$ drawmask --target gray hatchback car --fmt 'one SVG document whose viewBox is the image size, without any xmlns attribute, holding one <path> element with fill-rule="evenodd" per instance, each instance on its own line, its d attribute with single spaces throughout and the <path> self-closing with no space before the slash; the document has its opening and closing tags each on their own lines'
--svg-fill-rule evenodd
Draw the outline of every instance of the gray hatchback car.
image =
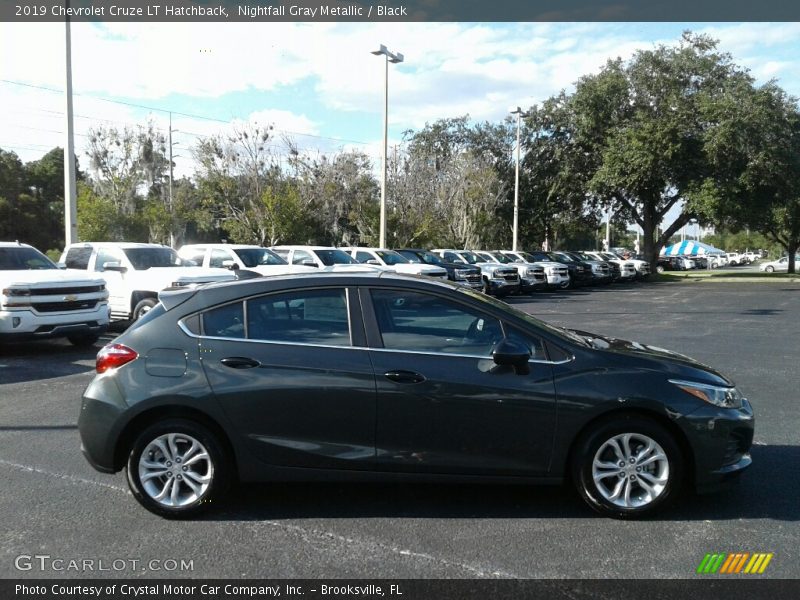
<svg viewBox="0 0 800 600">
<path fill-rule="evenodd" d="M 754 411 L 729 379 L 687 357 L 647 345 L 552 326 L 465 286 L 391 273 L 313 273 L 214 284 L 161 293 L 160 303 L 97 355 L 97 375 L 84 393 L 79 425 L 84 455 L 101 472 L 125 470 L 132 493 L 147 509 L 167 517 L 189 516 L 217 501 L 233 481 L 341 480 L 405 480 L 482 481 L 556 484 L 570 479 L 585 502 L 602 514 L 625 519 L 648 515 L 668 504 L 685 486 L 708 492 L 729 484 L 749 466 Z"/>
</svg>

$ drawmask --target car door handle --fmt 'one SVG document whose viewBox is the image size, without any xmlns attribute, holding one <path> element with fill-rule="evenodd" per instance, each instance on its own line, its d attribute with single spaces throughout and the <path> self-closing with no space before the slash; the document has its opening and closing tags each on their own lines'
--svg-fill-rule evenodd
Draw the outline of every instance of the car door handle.
<svg viewBox="0 0 800 600">
<path fill-rule="evenodd" d="M 220 360 L 220 361 L 224 366 L 236 369 L 243 369 L 259 367 L 260 363 L 256 360 L 244 357 L 227 357 Z"/>
<path fill-rule="evenodd" d="M 399 383 L 422 383 L 426 378 L 422 375 L 416 372 L 401 370 L 396 370 L 385 373 L 385 377 L 390 380 Z"/>
</svg>

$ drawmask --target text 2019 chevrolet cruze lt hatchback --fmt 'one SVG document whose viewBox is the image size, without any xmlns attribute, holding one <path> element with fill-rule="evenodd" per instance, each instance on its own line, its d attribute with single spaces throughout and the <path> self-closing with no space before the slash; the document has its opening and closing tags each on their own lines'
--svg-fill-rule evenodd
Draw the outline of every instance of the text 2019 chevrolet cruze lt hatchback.
<svg viewBox="0 0 800 600">
<path fill-rule="evenodd" d="M 510 482 L 557 483 L 571 479 L 586 503 L 605 515 L 627 518 L 647 515 L 665 505 L 686 485 L 705 492 L 720 487 L 749 466 L 754 423 L 751 406 L 726 377 L 681 355 L 646 345 L 554 327 L 464 286 L 390 274 L 300 274 L 254 279 L 165 292 L 157 306 L 97 355 L 97 375 L 84 393 L 79 423 L 83 452 L 92 465 L 105 473 L 125 469 L 132 493 L 150 511 L 168 517 L 188 516 L 219 501 L 231 481 L 431 479 Z"/>
</svg>

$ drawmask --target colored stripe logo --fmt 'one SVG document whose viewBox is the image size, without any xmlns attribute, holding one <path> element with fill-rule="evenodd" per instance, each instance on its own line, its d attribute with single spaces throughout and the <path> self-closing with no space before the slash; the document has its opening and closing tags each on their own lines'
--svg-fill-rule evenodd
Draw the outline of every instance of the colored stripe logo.
<svg viewBox="0 0 800 600">
<path fill-rule="evenodd" d="M 773 553 L 759 553 L 739 552 L 737 553 L 707 553 L 696 570 L 697 574 L 763 574 L 774 555 Z"/>
</svg>

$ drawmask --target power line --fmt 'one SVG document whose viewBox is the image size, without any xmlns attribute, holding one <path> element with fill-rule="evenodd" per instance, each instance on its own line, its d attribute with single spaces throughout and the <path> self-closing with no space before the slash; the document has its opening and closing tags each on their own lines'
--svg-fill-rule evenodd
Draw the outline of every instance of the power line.
<svg viewBox="0 0 800 600">
<path fill-rule="evenodd" d="M 80 96 L 110 103 L 116 104 L 158 112 L 166 113 L 213 122 L 223 123 L 229 125 L 232 119 L 228 120 L 224 120 L 218 118 L 149 106 L 136 103 L 106 98 L 89 94 L 80 94 L 74 93 L 73 96 Z M 281 129 L 276 131 L 293 135 L 333 141 L 363 145 L 369 145 L 369 142 L 362 141 L 343 138 L 338 138 L 314 134 L 297 132 L 289 130 Z M 37 89 L 57 93 L 64 93 L 64 90 L 4 79 L 0 79 L 0 82 L 8 84 Z"/>
</svg>

